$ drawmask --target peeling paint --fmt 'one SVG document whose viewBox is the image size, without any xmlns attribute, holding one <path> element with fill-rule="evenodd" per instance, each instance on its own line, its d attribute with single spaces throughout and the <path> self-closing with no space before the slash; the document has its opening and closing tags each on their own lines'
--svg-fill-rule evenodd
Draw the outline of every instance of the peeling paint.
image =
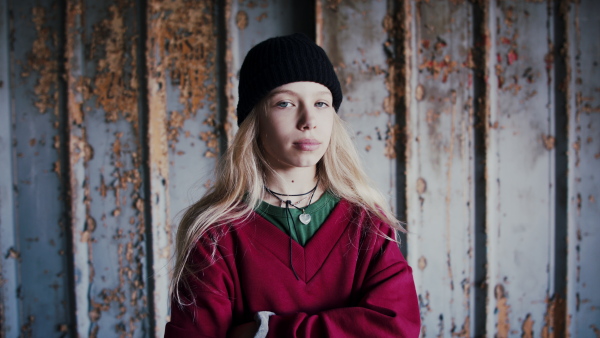
<svg viewBox="0 0 600 338">
<path fill-rule="evenodd" d="M 461 330 L 457 332 L 452 332 L 452 337 L 462 337 L 464 338 L 471 337 L 470 330 L 470 324 L 471 326 L 470 320 L 470 316 L 466 316 L 464 321 L 461 327 Z"/>
<path fill-rule="evenodd" d="M 343 0 L 327 0 L 326 3 L 327 3 L 326 7 L 331 10 L 333 11 L 337 11 L 338 9 L 338 7 L 342 1 Z"/>
<path fill-rule="evenodd" d="M 424 99 L 425 95 L 425 90 L 423 85 L 419 84 L 416 88 L 415 93 L 415 97 L 417 101 L 421 101 Z"/>
<path fill-rule="evenodd" d="M 427 259 L 423 256 L 421 256 L 418 261 L 418 267 L 420 270 L 424 270 L 426 268 L 427 264 Z"/>
<path fill-rule="evenodd" d="M 244 11 L 238 11 L 238 13 L 236 15 L 236 24 L 238 28 L 238 29 L 243 30 L 248 26 L 248 16 L 246 12 Z"/>
<path fill-rule="evenodd" d="M 426 192 L 427 188 L 427 184 L 425 179 L 421 178 L 420 177 L 417 181 L 416 188 L 417 186 L 417 193 L 421 195 L 422 194 Z"/>
<path fill-rule="evenodd" d="M 541 332 L 541 337 L 546 338 L 561 337 L 565 336 L 566 330 L 565 322 L 566 318 L 566 304 L 565 300 L 559 297 L 555 296 L 554 297 L 546 299 L 547 308 L 544 318 L 544 325 Z"/>
<path fill-rule="evenodd" d="M 172 83 L 177 86 L 179 93 L 179 102 L 184 107 L 182 111 L 172 112 L 170 116 L 178 119 L 170 122 L 168 138 L 170 147 L 173 148 L 178 141 L 179 132 L 173 132 L 174 128 L 181 128 L 187 120 L 196 115 L 198 111 L 204 107 L 206 102 L 217 102 L 217 90 L 214 77 L 216 62 L 216 44 L 215 29 L 213 12 L 215 4 L 210 1 L 203 1 L 199 3 L 191 3 L 181 0 L 176 1 L 155 3 L 150 7 L 150 29 L 154 32 L 150 43 L 158 48 L 158 59 L 154 59 L 154 66 L 163 71 L 156 74 L 162 78 L 161 82 L 166 81 L 165 76 L 169 75 Z M 217 126 L 216 117 L 216 105 L 212 104 L 208 107 L 212 114 L 208 114 L 203 123 L 215 130 Z M 245 15 L 237 13 L 238 24 L 244 27 L 247 23 L 247 14 L 242 23 L 238 20 Z M 211 154 L 218 154 L 218 149 L 210 147 L 207 142 Z"/>
<path fill-rule="evenodd" d="M 5 256 L 5 258 L 10 258 L 18 260 L 20 259 L 20 254 L 18 251 L 11 247 L 8 251 Z"/>
<path fill-rule="evenodd" d="M 496 335 L 499 337 L 508 337 L 510 334 L 510 325 L 509 320 L 510 306 L 507 301 L 507 297 L 505 293 L 504 286 L 501 284 L 497 284 L 494 289 L 494 293 L 496 301 L 496 316 L 497 320 L 496 329 Z"/>
<path fill-rule="evenodd" d="M 547 150 L 551 150 L 554 149 L 555 141 L 555 137 L 550 135 L 542 134 L 541 138 L 544 146 Z"/>
<path fill-rule="evenodd" d="M 33 43 L 31 51 L 28 56 L 27 62 L 23 69 L 21 76 L 26 77 L 30 75 L 30 72 L 37 72 L 39 76 L 34 87 L 34 91 L 36 98 L 35 105 L 39 112 L 43 114 L 52 111 L 57 117 L 59 113 L 58 110 L 58 60 L 54 57 L 50 47 L 56 48 L 57 40 L 56 33 L 46 26 L 46 10 L 42 7 L 32 7 L 32 20 L 34 24 L 37 36 Z"/>
<path fill-rule="evenodd" d="M 529 312 L 526 316 L 521 328 L 521 337 L 524 338 L 533 338 L 534 336 L 533 328 L 534 322 L 530 313 Z"/>
<path fill-rule="evenodd" d="M 137 101 L 136 44 L 132 42 L 129 48 L 126 33 L 127 28 L 123 14 L 126 6 L 124 1 L 119 6 L 113 5 L 109 7 L 109 16 L 94 27 L 91 47 L 92 53 L 97 53 L 101 55 L 96 67 L 96 74 L 93 81 L 93 86 L 90 94 L 94 97 L 98 106 L 103 108 L 107 122 L 117 122 L 120 113 L 126 121 L 133 124 L 135 132 L 137 133 L 138 109 Z"/>
</svg>

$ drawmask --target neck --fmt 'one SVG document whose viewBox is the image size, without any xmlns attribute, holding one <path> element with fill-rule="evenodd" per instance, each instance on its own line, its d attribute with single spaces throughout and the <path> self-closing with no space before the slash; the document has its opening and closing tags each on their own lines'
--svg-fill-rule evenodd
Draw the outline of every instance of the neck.
<svg viewBox="0 0 600 338">
<path fill-rule="evenodd" d="M 269 173 L 266 178 L 266 186 L 273 191 L 282 194 L 290 195 L 303 194 L 313 189 L 317 183 L 316 170 L 316 166 L 303 168 L 293 168 L 286 170 L 277 170 L 273 173 Z M 265 193 L 262 198 L 268 203 L 275 205 L 279 205 L 281 202 L 269 193 Z M 314 195 L 312 200 L 313 202 L 322 195 L 321 187 L 317 187 L 317 190 Z M 285 197 L 280 197 L 285 200 L 288 199 L 293 202 L 301 199 L 306 196 L 294 197 Z"/>
</svg>

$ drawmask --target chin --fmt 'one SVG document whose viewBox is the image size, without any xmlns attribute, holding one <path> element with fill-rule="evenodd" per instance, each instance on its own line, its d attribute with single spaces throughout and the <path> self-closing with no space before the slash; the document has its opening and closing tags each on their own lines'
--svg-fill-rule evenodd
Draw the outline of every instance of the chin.
<svg viewBox="0 0 600 338">
<path fill-rule="evenodd" d="M 314 158 L 308 159 L 303 161 L 299 161 L 298 165 L 296 166 L 301 167 L 310 167 L 314 166 L 319 162 L 322 157 L 322 156 L 317 157 L 316 155 Z"/>
</svg>

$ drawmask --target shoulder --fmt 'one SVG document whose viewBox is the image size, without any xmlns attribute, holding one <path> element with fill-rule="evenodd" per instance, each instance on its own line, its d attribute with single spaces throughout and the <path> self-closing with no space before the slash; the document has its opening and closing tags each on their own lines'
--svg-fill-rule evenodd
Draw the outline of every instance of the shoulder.
<svg viewBox="0 0 600 338">
<path fill-rule="evenodd" d="M 351 222 L 365 229 L 375 230 L 378 231 L 382 231 L 386 233 L 395 231 L 394 227 L 389 224 L 381 219 L 376 213 L 363 206 L 353 203 L 345 199 L 340 199 L 340 205 L 343 202 L 342 208 L 343 207 L 347 216 Z"/>
<path fill-rule="evenodd" d="M 240 237 L 246 237 L 256 226 L 260 221 L 261 217 L 255 212 L 251 211 L 247 216 L 234 218 L 234 219 L 219 222 L 211 226 L 201 235 L 197 241 L 197 245 L 204 246 L 208 245 L 215 246 L 221 246 L 234 243 L 240 239 Z"/>
</svg>

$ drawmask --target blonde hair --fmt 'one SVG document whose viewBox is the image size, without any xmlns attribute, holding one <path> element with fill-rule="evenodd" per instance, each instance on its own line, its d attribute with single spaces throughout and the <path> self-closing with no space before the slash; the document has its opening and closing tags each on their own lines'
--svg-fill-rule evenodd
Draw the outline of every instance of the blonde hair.
<svg viewBox="0 0 600 338">
<path fill-rule="evenodd" d="M 180 289 L 191 291 L 188 279 L 198 273 L 198 267 L 190 264 L 189 259 L 195 245 L 212 228 L 238 220 L 247 219 L 261 200 L 264 190 L 266 171 L 273 172 L 265 159 L 258 140 L 258 114 L 266 114 L 266 105 L 264 101 L 256 105 L 241 125 L 231 144 L 218 162 L 215 175 L 215 183 L 200 200 L 188 208 L 184 214 L 177 230 L 176 241 L 175 262 L 170 290 L 179 304 L 184 305 L 183 298 L 179 294 Z M 401 222 L 394 216 L 384 196 L 374 188 L 360 164 L 360 159 L 347 127 L 338 115 L 334 113 L 334 119 L 330 143 L 323 157 L 317 164 L 317 174 L 322 188 L 370 212 L 397 230 L 405 233 Z M 214 263 L 217 238 L 211 238 L 213 249 L 212 256 L 205 262 L 206 266 Z M 381 233 L 380 234 L 390 240 L 398 241 Z"/>
</svg>

